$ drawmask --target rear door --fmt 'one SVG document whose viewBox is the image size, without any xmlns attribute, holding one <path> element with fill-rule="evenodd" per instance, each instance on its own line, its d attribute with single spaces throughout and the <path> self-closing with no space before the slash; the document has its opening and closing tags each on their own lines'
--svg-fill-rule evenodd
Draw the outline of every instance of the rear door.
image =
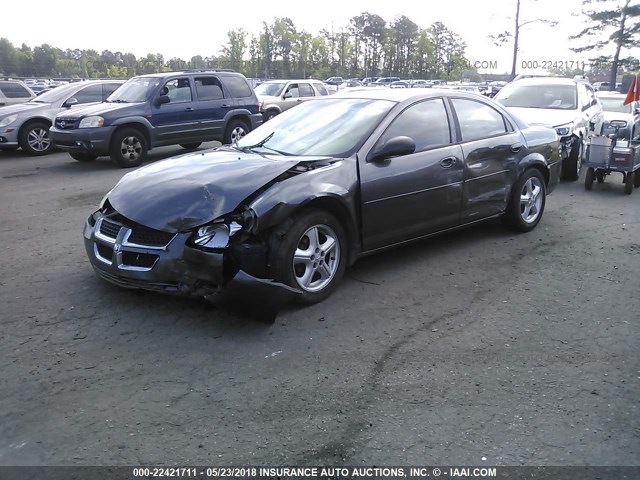
<svg viewBox="0 0 640 480">
<path fill-rule="evenodd" d="M 225 92 L 221 80 L 214 75 L 194 77 L 198 105 L 195 117 L 199 123 L 199 133 L 203 140 L 222 138 L 224 132 L 225 122 L 225 118 L 228 112 L 235 106 L 235 102 L 232 96 Z"/>
<path fill-rule="evenodd" d="M 453 133 L 446 105 L 442 98 L 434 98 L 415 103 L 403 109 L 376 142 L 373 151 L 390 139 L 399 136 L 409 136 L 416 142 L 415 153 L 369 163 L 366 158 L 359 159 L 361 183 L 363 236 L 364 250 L 371 250 L 425 235 L 454 226 L 459 220 L 462 195 L 463 173 L 462 148 L 451 141 Z"/>
<path fill-rule="evenodd" d="M 199 136 L 199 122 L 196 117 L 196 103 L 194 96 L 193 87 L 189 76 L 181 76 L 166 81 L 159 92 L 166 93 L 171 102 L 164 104 L 152 103 L 152 110 L 153 114 L 151 120 L 156 132 L 155 138 L 161 144 L 185 143 Z"/>
<path fill-rule="evenodd" d="M 450 98 L 456 120 L 456 131 L 464 157 L 464 188 L 461 221 L 465 223 L 498 214 L 505 210 L 511 186 L 514 180 L 512 172 L 526 150 L 524 138 L 498 110 L 482 101 L 465 98 Z"/>
</svg>

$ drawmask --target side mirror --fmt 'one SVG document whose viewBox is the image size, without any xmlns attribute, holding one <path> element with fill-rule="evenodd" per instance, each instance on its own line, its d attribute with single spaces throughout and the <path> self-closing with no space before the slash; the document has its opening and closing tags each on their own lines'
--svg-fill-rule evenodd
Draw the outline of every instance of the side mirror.
<svg viewBox="0 0 640 480">
<path fill-rule="evenodd" d="M 291 98 L 294 96 L 290 93 L 292 92 L 288 92 L 284 94 L 283 98 L 286 99 Z"/>
<path fill-rule="evenodd" d="M 67 99 L 62 106 L 66 108 L 70 108 L 70 107 L 79 103 L 77 99 L 78 98 L 72 97 L 68 99 Z"/>
<path fill-rule="evenodd" d="M 368 158 L 368 161 L 373 162 L 379 162 L 391 157 L 410 154 L 415 152 L 416 145 L 414 140 L 407 136 L 398 136 L 390 139 L 382 145 L 374 149 Z"/>
<path fill-rule="evenodd" d="M 635 110 L 634 108 L 633 114 L 636 115 L 640 115 L 640 108 L 636 108 Z"/>
<path fill-rule="evenodd" d="M 157 100 L 157 104 L 160 105 L 170 103 L 170 97 L 167 95 L 160 95 Z"/>
</svg>

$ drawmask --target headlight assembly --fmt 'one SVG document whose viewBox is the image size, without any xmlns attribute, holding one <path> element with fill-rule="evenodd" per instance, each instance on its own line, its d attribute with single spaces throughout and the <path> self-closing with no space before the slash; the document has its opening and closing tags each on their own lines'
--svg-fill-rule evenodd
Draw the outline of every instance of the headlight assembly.
<svg viewBox="0 0 640 480">
<path fill-rule="evenodd" d="M 4 119 L 0 120 L 0 128 L 3 127 L 7 126 L 14 122 L 18 117 L 18 115 L 16 114 L 5 117 Z"/>
<path fill-rule="evenodd" d="M 79 123 L 79 128 L 96 128 L 101 127 L 104 125 L 104 121 L 103 117 L 97 116 L 90 116 L 81 120 L 80 125 Z"/>
<path fill-rule="evenodd" d="M 571 122 L 570 124 L 562 125 L 554 128 L 559 136 L 563 137 L 571 135 L 573 132 L 573 125 Z"/>
<path fill-rule="evenodd" d="M 219 218 L 212 223 L 199 228 L 192 237 L 193 244 L 201 247 L 218 249 L 227 247 L 229 243 L 229 238 L 241 231 L 250 232 L 256 223 L 256 216 L 254 211 L 250 209 L 246 209 L 241 214 L 228 215 L 223 218 Z"/>
</svg>

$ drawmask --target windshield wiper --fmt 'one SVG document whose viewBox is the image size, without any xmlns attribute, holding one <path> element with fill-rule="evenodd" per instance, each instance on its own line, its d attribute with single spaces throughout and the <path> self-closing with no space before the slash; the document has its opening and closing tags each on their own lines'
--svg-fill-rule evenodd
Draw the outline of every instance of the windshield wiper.
<svg viewBox="0 0 640 480">
<path fill-rule="evenodd" d="M 110 103 L 129 103 L 128 101 L 120 99 L 116 99 L 116 100 L 107 101 Z"/>
<path fill-rule="evenodd" d="M 242 151 L 247 150 L 252 150 L 253 148 L 257 148 L 262 147 L 272 138 L 275 132 L 273 132 L 269 134 L 269 135 L 259 142 L 251 146 L 243 147 L 241 149 Z"/>
</svg>

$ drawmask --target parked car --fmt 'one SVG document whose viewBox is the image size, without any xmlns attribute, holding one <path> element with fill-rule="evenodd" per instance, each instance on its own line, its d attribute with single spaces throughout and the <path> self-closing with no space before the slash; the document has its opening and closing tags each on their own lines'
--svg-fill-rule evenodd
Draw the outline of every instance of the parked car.
<svg viewBox="0 0 640 480">
<path fill-rule="evenodd" d="M 217 71 L 186 71 L 144 75 L 132 78 L 102 104 L 58 115 L 51 130 L 51 138 L 57 147 L 70 153 L 71 157 L 79 161 L 91 161 L 100 156 L 108 155 L 122 168 L 139 166 L 145 159 L 149 150 L 161 146 L 178 144 L 187 149 L 197 148 L 202 142 L 216 140 L 228 144 L 237 140 L 263 122 L 257 98 L 244 76 L 238 73 Z"/>
<path fill-rule="evenodd" d="M 373 83 L 377 86 L 381 86 L 380 85 L 384 86 L 388 86 L 392 83 L 395 82 L 400 81 L 400 77 L 380 77 Z"/>
<path fill-rule="evenodd" d="M 304 80 L 273 80 L 265 82 L 254 89 L 260 105 L 260 111 L 265 122 L 282 112 L 298 104 L 302 101 L 328 95 L 326 88 L 320 81 L 311 79 Z"/>
<path fill-rule="evenodd" d="M 399 80 L 401 81 L 396 81 L 392 82 L 389 84 L 390 88 L 410 88 L 409 82 L 407 81 Z"/>
<path fill-rule="evenodd" d="M 53 147 L 50 137 L 50 128 L 54 118 L 58 113 L 74 111 L 80 105 L 85 106 L 90 103 L 101 102 L 125 82 L 118 80 L 98 80 L 60 86 L 42 94 L 28 102 L 0 108 L 0 149 L 7 150 L 13 150 L 19 147 L 29 155 L 44 155 L 50 153 Z"/>
<path fill-rule="evenodd" d="M 633 102 L 624 106 L 626 95 L 615 92 L 599 91 L 597 96 L 604 110 L 604 120 L 603 135 L 609 135 L 615 133 L 616 129 L 610 125 L 613 120 L 625 122 L 626 126 L 618 128 L 617 136 L 621 139 L 632 140 L 640 140 L 640 102 Z"/>
<path fill-rule="evenodd" d="M 432 88 L 433 86 L 432 82 L 428 80 L 418 79 L 414 80 L 410 80 L 410 87 L 413 88 Z"/>
<path fill-rule="evenodd" d="M 344 81 L 342 77 L 334 76 L 335 77 L 330 77 L 324 81 L 325 84 L 334 85 L 339 87 Z"/>
<path fill-rule="evenodd" d="M 24 82 L 17 80 L 0 80 L 0 107 L 26 102 L 36 97 L 36 95 Z"/>
<path fill-rule="evenodd" d="M 601 134 L 603 130 L 604 116 L 602 107 L 591 85 L 581 79 L 569 79 L 557 77 L 539 77 L 535 78 L 524 78 L 508 84 L 493 98 L 530 124 L 546 124 L 554 127 L 561 140 L 562 172 L 563 178 L 570 180 L 578 179 L 588 137 L 592 134 Z"/>
<path fill-rule="evenodd" d="M 557 135 L 552 128 L 528 125 L 488 98 L 462 92 L 370 88 L 361 90 L 343 90 L 341 94 L 303 103 L 257 128 L 234 145 L 168 159 L 125 175 L 104 199 L 99 209 L 89 216 L 83 229 L 86 251 L 96 273 L 105 280 L 124 287 L 205 296 L 235 281 L 297 292 L 299 301 L 312 304 L 327 298 L 336 287 L 347 266 L 363 255 L 496 217 L 518 231 L 531 231 L 542 219 L 546 198 L 558 182 L 560 166 Z"/>
<path fill-rule="evenodd" d="M 594 82 L 593 85 L 595 91 L 607 91 L 611 90 L 611 86 L 609 82 Z"/>
</svg>

